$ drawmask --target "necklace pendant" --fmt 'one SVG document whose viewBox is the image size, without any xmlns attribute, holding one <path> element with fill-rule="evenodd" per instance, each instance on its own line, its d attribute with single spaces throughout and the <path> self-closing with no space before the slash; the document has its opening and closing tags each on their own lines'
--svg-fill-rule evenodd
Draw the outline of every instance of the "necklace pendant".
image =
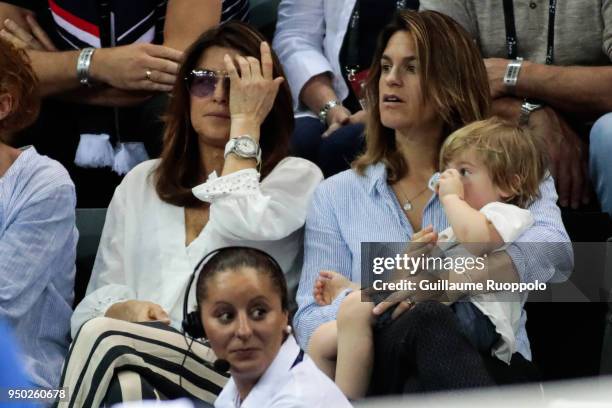
<svg viewBox="0 0 612 408">
<path fill-rule="evenodd" d="M 409 201 L 408 201 L 403 205 L 403 209 L 406 211 L 411 211 L 413 207 L 411 202 Z"/>
</svg>

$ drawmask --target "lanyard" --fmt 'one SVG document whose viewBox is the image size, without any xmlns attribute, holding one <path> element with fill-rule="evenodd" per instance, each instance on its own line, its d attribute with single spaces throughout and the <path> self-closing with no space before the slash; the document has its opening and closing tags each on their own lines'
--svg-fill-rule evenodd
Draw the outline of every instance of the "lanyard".
<svg viewBox="0 0 612 408">
<path fill-rule="evenodd" d="M 513 0 L 503 0 L 506 35 L 507 54 L 509 59 L 516 59 L 518 55 L 518 46 L 516 32 L 514 13 L 514 4 Z M 556 8 L 557 0 L 549 0 L 548 36 L 547 41 L 546 65 L 550 65 L 553 63 L 554 53 L 554 31 Z"/>
</svg>

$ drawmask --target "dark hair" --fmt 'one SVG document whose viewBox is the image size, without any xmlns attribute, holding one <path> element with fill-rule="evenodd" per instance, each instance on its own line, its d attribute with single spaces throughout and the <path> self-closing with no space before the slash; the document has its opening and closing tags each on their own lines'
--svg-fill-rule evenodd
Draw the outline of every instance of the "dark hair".
<svg viewBox="0 0 612 408">
<path fill-rule="evenodd" d="M 413 38 L 423 99 L 420 103 L 431 103 L 444 123 L 443 137 L 441 143 L 449 134 L 468 123 L 488 117 L 491 103 L 487 72 L 481 55 L 471 36 L 453 19 L 443 14 L 432 11 L 421 12 L 406 10 L 397 13 L 380 34 L 377 47 L 369 73 L 365 89 L 368 108 L 368 118 L 366 128 L 366 151 L 355 162 L 353 166 L 359 174 L 363 174 L 366 167 L 382 161 L 387 169 L 388 181 L 392 183 L 402 178 L 408 172 L 408 165 L 401 154 L 396 148 L 394 130 L 382 126 L 379 107 L 379 81 L 381 73 L 381 58 L 389 40 L 397 31 L 406 31 Z"/>
<path fill-rule="evenodd" d="M 268 254 L 260 250 L 254 248 L 240 247 L 230 247 L 222 249 L 209 260 L 203 267 L 198 278 L 196 286 L 196 296 L 198 308 L 203 300 L 207 298 L 207 285 L 208 281 L 219 273 L 227 271 L 231 271 L 243 267 L 250 267 L 256 270 L 260 274 L 267 275 L 270 279 L 280 298 L 282 311 L 288 312 L 289 307 L 288 292 L 286 281 L 283 271 L 275 260 Z"/>
<path fill-rule="evenodd" d="M 0 121 L 0 132 L 5 133 L 18 131 L 30 125 L 36 118 L 38 114 L 40 105 L 40 97 L 38 87 L 38 81 L 31 67 L 29 59 L 27 55 L 23 50 L 17 49 L 4 40 L 0 40 L 0 93 L 10 93 L 13 103 L 11 111 L 4 119 Z M 3 144 L 11 141 L 5 140 L 0 140 Z"/>
<path fill-rule="evenodd" d="M 190 96 L 184 80 L 195 67 L 202 54 L 209 48 L 215 46 L 234 49 L 246 56 L 251 56 L 260 59 L 260 43 L 266 40 L 258 31 L 245 23 L 230 21 L 204 32 L 190 47 L 185 54 L 185 58 L 178 72 L 165 118 L 164 144 L 161 155 L 161 160 L 154 173 L 156 190 L 161 200 L 171 204 L 184 207 L 199 206 L 202 202 L 192 194 L 191 189 L 200 182 L 201 175 L 208 173 L 212 169 L 201 169 L 198 139 L 190 119 Z M 261 127 L 260 145 L 262 150 L 262 160 L 261 175 L 262 179 L 276 166 L 278 162 L 287 156 L 290 136 L 293 130 L 294 122 L 292 106 L 292 99 L 288 84 L 285 80 L 280 86 L 271 110 Z M 273 77 L 284 76 L 281 65 L 276 55 L 272 51 Z"/>
</svg>

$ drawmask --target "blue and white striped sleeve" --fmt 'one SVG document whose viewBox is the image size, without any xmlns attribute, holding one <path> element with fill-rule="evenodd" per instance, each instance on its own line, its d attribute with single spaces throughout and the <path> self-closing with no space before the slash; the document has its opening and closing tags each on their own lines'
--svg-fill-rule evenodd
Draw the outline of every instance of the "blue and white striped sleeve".
<svg viewBox="0 0 612 408">
<path fill-rule="evenodd" d="M 541 197 L 528 207 L 535 221 L 533 226 L 526 231 L 512 244 L 506 250 L 513 262 L 522 282 L 533 282 L 537 280 L 543 282 L 553 281 L 559 282 L 567 279 L 573 269 L 574 259 L 572 246 L 568 235 L 562 222 L 560 210 L 556 203 L 558 199 L 552 176 L 547 176 L 540 186 Z"/>
<path fill-rule="evenodd" d="M 0 318 L 17 319 L 28 313 L 47 287 L 54 274 L 66 271 L 66 265 L 74 267 L 76 248 L 75 215 L 76 196 L 73 184 L 55 185 L 52 180 L 47 182 L 47 187 L 33 193 L 12 225 L 7 228 L 0 241 L 0 304 Z"/>
<path fill-rule="evenodd" d="M 351 267 L 352 255 L 340 232 L 337 219 L 330 197 L 341 199 L 337 194 L 331 195 L 329 189 L 330 183 L 324 182 L 316 189 L 306 220 L 304 254 L 304 262 L 297 295 L 298 310 L 294 319 L 294 324 L 298 341 L 303 349 L 307 349 L 310 337 L 317 327 L 328 321 L 335 320 L 339 306 L 349 290 L 343 291 L 330 305 L 322 306 L 316 304 L 313 295 L 314 284 L 321 270 L 329 270 L 337 272 L 351 279 Z"/>
</svg>

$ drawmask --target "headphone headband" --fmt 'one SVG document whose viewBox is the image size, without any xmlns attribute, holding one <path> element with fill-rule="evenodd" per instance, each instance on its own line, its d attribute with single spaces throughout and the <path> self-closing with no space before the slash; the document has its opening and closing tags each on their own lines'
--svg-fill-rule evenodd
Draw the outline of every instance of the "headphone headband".
<svg viewBox="0 0 612 408">
<path fill-rule="evenodd" d="M 264 251 L 254 247 L 238 246 L 229 246 L 225 247 L 219 248 L 208 253 L 198 262 L 191 275 L 185 291 L 183 305 L 183 314 L 182 327 L 184 332 L 194 338 L 200 338 L 205 337 L 205 332 L 198 311 L 188 312 L 188 300 L 192 284 L 200 271 L 204 268 L 205 264 L 217 255 L 228 250 L 253 250 L 265 256 L 272 264 L 275 269 L 282 274 L 283 273 L 282 269 L 276 260 L 269 254 Z"/>
</svg>

